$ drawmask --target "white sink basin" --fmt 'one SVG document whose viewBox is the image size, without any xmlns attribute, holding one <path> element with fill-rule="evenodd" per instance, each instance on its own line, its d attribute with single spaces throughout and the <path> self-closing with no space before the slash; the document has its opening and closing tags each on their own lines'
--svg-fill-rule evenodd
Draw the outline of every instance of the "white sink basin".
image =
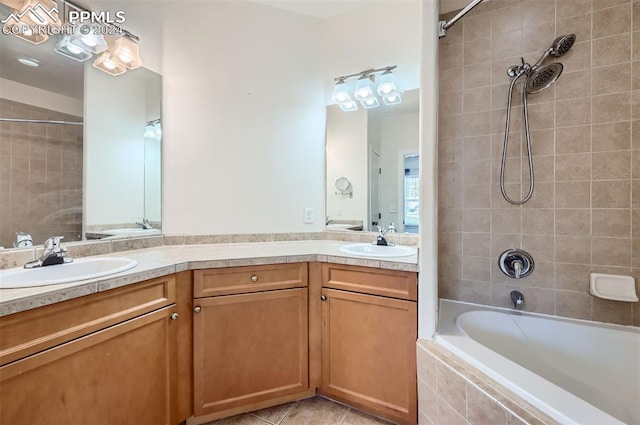
<svg viewBox="0 0 640 425">
<path fill-rule="evenodd" d="M 17 268 L 4 271 L 0 271 L 0 289 L 34 287 L 65 283 L 95 278 L 117 273 L 133 268 L 138 264 L 136 260 L 120 257 L 104 257 L 92 258 L 86 258 L 76 259 L 70 263 L 35 268 L 31 269 Z"/>
<path fill-rule="evenodd" d="M 416 254 L 417 252 L 416 248 L 405 246 L 384 246 L 374 245 L 370 243 L 355 243 L 341 246 L 339 249 L 344 252 L 352 255 L 370 257 L 382 257 L 386 258 L 411 256 Z"/>
</svg>

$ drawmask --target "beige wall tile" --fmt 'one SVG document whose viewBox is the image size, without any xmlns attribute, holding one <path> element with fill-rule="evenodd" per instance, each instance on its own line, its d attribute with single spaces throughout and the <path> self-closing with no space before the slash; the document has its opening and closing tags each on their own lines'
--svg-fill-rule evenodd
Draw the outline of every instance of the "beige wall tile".
<svg viewBox="0 0 640 425">
<path fill-rule="evenodd" d="M 491 209 L 467 209 L 465 208 L 462 213 L 463 217 L 463 224 L 462 224 L 464 232 L 489 232 L 491 228 Z"/>
<path fill-rule="evenodd" d="M 592 148 L 593 152 L 602 151 L 614 151 L 630 149 L 631 141 L 631 122 L 615 122 L 617 123 L 598 124 L 592 126 Z"/>
<path fill-rule="evenodd" d="M 419 412 L 426 417 L 423 419 L 429 422 L 418 422 L 422 425 L 437 424 L 437 397 L 435 391 L 427 386 L 422 380 L 419 380 L 418 385 L 418 392 Z"/>
<path fill-rule="evenodd" d="M 556 263 L 556 283 L 557 289 L 578 292 L 589 292 L 589 283 L 591 268 L 589 264 L 578 264 Z"/>
<path fill-rule="evenodd" d="M 522 33 L 522 29 L 506 32 L 492 32 L 491 49 L 491 55 L 492 59 L 500 59 L 515 56 L 521 51 Z"/>
<path fill-rule="evenodd" d="M 555 242 L 553 236 L 543 235 L 522 235 L 522 248 L 533 256 L 536 262 L 550 262 L 554 261 Z"/>
<path fill-rule="evenodd" d="M 463 160 L 465 161 L 490 159 L 491 151 L 491 137 L 487 135 L 483 136 L 474 136 L 464 137 L 462 140 L 462 146 Z M 491 164 L 487 164 L 488 168 Z"/>
<path fill-rule="evenodd" d="M 491 178 L 490 174 L 491 168 L 491 164 L 489 160 L 477 161 L 472 160 L 472 161 L 465 162 L 463 170 L 463 184 L 472 185 L 483 184 L 487 184 L 491 182 Z"/>
<path fill-rule="evenodd" d="M 533 194 L 529 201 L 524 204 L 524 208 L 543 208 L 548 207 L 553 205 L 554 199 L 554 183 L 536 183 Z M 523 191 L 528 189 L 528 181 L 523 186 Z"/>
<path fill-rule="evenodd" d="M 530 129 L 534 130 L 537 129 L 548 129 L 554 127 L 554 115 L 555 105 L 552 103 L 547 103 L 543 104 L 533 104 L 528 107 L 529 115 L 529 121 Z M 584 104 L 582 104 L 572 111 L 577 116 L 581 115 L 584 109 Z M 574 118 L 577 120 L 581 120 L 581 118 Z M 582 125 L 582 122 L 578 123 Z"/>
<path fill-rule="evenodd" d="M 519 279 L 522 286 L 526 288 L 548 288 L 555 289 L 555 263 L 551 262 L 540 262 L 536 261 L 535 267 L 533 273 L 525 278 Z"/>
<path fill-rule="evenodd" d="M 557 128 L 556 131 L 556 153 L 560 154 L 577 153 L 586 153 L 591 151 L 591 143 L 592 137 L 591 126 L 588 125 L 584 126 L 580 126 Z"/>
<path fill-rule="evenodd" d="M 611 37 L 601 38 L 593 41 L 592 51 L 593 55 L 593 66 L 605 66 L 625 62 L 629 62 L 631 59 L 631 33 L 623 33 L 625 34 L 616 35 Z"/>
<path fill-rule="evenodd" d="M 468 256 L 479 256 L 490 257 L 490 233 L 463 233 L 463 255 Z"/>
<path fill-rule="evenodd" d="M 463 84 L 463 69 L 461 65 L 462 64 L 454 65 L 445 70 L 441 68 L 440 76 L 439 81 L 439 91 L 441 95 L 462 90 Z M 467 79 L 467 75 L 465 74 L 464 80 L 466 84 Z"/>
<path fill-rule="evenodd" d="M 463 114 L 463 136 L 471 136 L 486 135 L 490 134 L 491 125 L 490 118 L 490 112 L 480 112 L 476 113 Z"/>
<path fill-rule="evenodd" d="M 630 181 L 626 180 L 612 180 L 608 181 L 592 181 L 592 208 L 629 208 L 631 195 L 630 188 L 631 188 Z"/>
<path fill-rule="evenodd" d="M 592 320 L 592 308 L 593 298 L 589 293 L 557 290 L 556 292 L 555 307 L 557 315 L 574 318 L 588 320 Z"/>
<path fill-rule="evenodd" d="M 444 93 L 440 98 L 439 107 L 439 111 L 443 116 L 448 115 L 456 115 L 462 113 L 462 92 Z"/>
<path fill-rule="evenodd" d="M 555 188 L 555 208 L 589 208 L 591 204 L 591 182 L 587 181 L 582 182 L 557 182 Z"/>
<path fill-rule="evenodd" d="M 631 325 L 632 321 L 632 307 L 630 303 L 619 302 L 597 298 L 593 297 L 593 320 L 605 322 L 614 323 L 625 325 Z"/>
<path fill-rule="evenodd" d="M 490 85 L 490 62 L 483 62 L 483 63 L 471 65 L 467 65 L 463 67 L 463 71 L 462 79 L 463 77 L 462 85 L 465 90 L 479 87 L 488 86 Z M 445 86 L 445 89 L 455 88 L 462 89 L 462 87 L 454 86 L 454 82 L 450 81 L 452 77 L 448 77 L 446 81 L 449 85 Z M 458 79 L 458 85 L 460 82 Z"/>
<path fill-rule="evenodd" d="M 619 6 L 598 11 L 594 11 L 593 16 L 593 37 L 596 38 L 604 37 L 624 32 L 631 31 L 631 20 L 632 12 L 630 3 Z"/>
<path fill-rule="evenodd" d="M 520 248 L 522 236 L 519 234 L 501 235 L 503 234 L 491 234 L 491 257 L 498 258 L 505 250 L 516 248 Z"/>
<path fill-rule="evenodd" d="M 439 68 L 441 72 L 457 67 L 462 67 L 463 49 L 463 44 L 456 44 L 446 45 L 447 44 L 440 46 L 439 51 Z"/>
<path fill-rule="evenodd" d="M 629 179 L 631 176 L 631 151 L 618 151 L 616 152 L 605 152 L 592 154 L 592 176 L 593 180 L 618 180 Z"/>
<path fill-rule="evenodd" d="M 591 69 L 589 68 L 584 69 L 571 72 L 563 72 L 562 77 L 564 77 L 556 82 L 556 99 L 559 100 L 573 99 L 591 95 Z"/>
<path fill-rule="evenodd" d="M 541 208 L 530 208 L 522 210 L 522 230 L 523 234 L 542 235 L 554 235 L 554 210 L 550 208 L 543 209 Z"/>
<path fill-rule="evenodd" d="M 493 209 L 491 212 L 491 230 L 492 234 L 507 234 L 520 233 L 522 224 L 521 211 L 520 209 Z"/>
<path fill-rule="evenodd" d="M 527 288 L 525 292 L 523 292 L 525 296 L 525 306 L 528 311 L 544 314 L 555 314 L 555 291 L 551 289 L 531 288 Z"/>
<path fill-rule="evenodd" d="M 555 260 L 556 262 L 580 264 L 590 264 L 591 260 L 591 243 L 590 238 L 584 237 L 557 236 L 555 241 L 556 247 Z"/>
<path fill-rule="evenodd" d="M 631 63 L 624 63 L 620 64 L 594 69 L 592 75 L 592 91 L 593 95 L 600 95 L 624 92 L 628 92 L 631 82 Z"/>
<path fill-rule="evenodd" d="M 490 95 L 491 91 L 489 86 L 466 90 L 465 89 L 463 96 L 463 113 L 469 113 L 486 111 L 490 110 L 490 102 L 491 98 Z"/>
<path fill-rule="evenodd" d="M 576 41 L 587 41 L 592 39 L 592 13 L 586 13 L 557 21 L 557 29 L 556 33 L 558 36 L 566 34 L 576 34 Z"/>
<path fill-rule="evenodd" d="M 506 411 L 493 399 L 476 387 L 467 383 L 468 405 L 468 420 L 473 425 L 498 424 L 506 424 Z"/>
<path fill-rule="evenodd" d="M 543 129 L 541 130 L 532 130 L 530 133 L 532 141 L 532 152 L 533 156 L 540 156 L 553 155 L 555 148 L 555 129 Z"/>
<path fill-rule="evenodd" d="M 451 400 L 445 399 L 438 394 L 437 405 L 437 410 L 438 424 L 457 425 L 466 425 L 468 424 L 465 418 L 452 407 L 448 402 Z"/>
<path fill-rule="evenodd" d="M 437 382 L 437 393 L 439 398 L 443 398 L 458 413 L 462 416 L 466 418 L 466 405 L 467 403 L 466 388 L 465 382 L 463 378 L 441 362 L 437 362 L 436 368 Z"/>
<path fill-rule="evenodd" d="M 564 0 L 557 3 L 557 18 L 562 19 L 568 17 L 587 13 L 591 12 L 592 8 L 592 0 Z"/>
<path fill-rule="evenodd" d="M 490 208 L 490 184 L 474 184 L 472 185 L 463 185 L 463 208 Z"/>
<path fill-rule="evenodd" d="M 571 154 L 567 155 L 556 155 L 556 173 L 555 177 L 556 181 L 581 181 L 590 180 L 591 176 L 591 154 Z"/>
<path fill-rule="evenodd" d="M 588 209 L 556 209 L 555 214 L 555 234 L 565 236 L 590 236 L 591 228 L 591 211 Z"/>
<path fill-rule="evenodd" d="M 490 304 L 491 298 L 490 294 L 490 290 L 491 284 L 488 282 L 481 282 L 469 281 L 463 280 L 462 285 L 462 301 L 481 304 Z"/>
<path fill-rule="evenodd" d="M 591 41 L 583 41 L 577 40 L 571 50 L 562 58 L 562 62 L 569 72 L 587 68 L 590 68 L 592 64 L 592 45 Z"/>
<path fill-rule="evenodd" d="M 596 265 L 617 266 L 631 266 L 631 240 L 627 238 L 610 238 L 594 237 L 592 240 L 592 264 Z"/>
<path fill-rule="evenodd" d="M 487 282 L 490 280 L 490 270 L 491 258 L 487 257 L 483 257 L 463 256 L 462 272 L 462 276 L 464 280 L 480 281 Z"/>
<path fill-rule="evenodd" d="M 475 16 L 468 16 L 464 23 L 464 42 L 484 40 L 485 42 L 490 40 L 491 36 L 491 15 L 477 15 Z"/>
<path fill-rule="evenodd" d="M 592 226 L 593 236 L 628 238 L 631 236 L 631 214 L 629 209 L 594 209 L 592 212 Z"/>
<path fill-rule="evenodd" d="M 592 99 L 592 117 L 593 123 L 601 123 L 623 121 L 629 121 L 631 118 L 631 97 L 629 92 L 616 94 L 599 96 L 594 96 Z"/>
</svg>

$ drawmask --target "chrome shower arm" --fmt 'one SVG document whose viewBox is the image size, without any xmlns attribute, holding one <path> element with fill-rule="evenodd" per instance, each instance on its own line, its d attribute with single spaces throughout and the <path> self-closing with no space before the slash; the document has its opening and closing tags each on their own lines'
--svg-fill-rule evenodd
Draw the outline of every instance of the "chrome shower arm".
<svg viewBox="0 0 640 425">
<path fill-rule="evenodd" d="M 465 15 L 482 2 L 484 0 L 474 0 L 464 8 L 454 17 L 448 21 L 439 21 L 438 25 L 439 31 L 439 38 L 442 38 L 446 36 L 446 30 L 454 24 Z"/>
</svg>

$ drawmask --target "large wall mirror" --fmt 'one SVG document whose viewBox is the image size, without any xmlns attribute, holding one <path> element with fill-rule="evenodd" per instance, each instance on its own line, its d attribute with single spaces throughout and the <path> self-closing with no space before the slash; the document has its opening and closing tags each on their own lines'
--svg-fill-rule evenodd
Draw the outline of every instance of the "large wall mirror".
<svg viewBox="0 0 640 425">
<path fill-rule="evenodd" d="M 336 105 L 329 106 L 327 112 L 327 127 L 326 202 L 327 230 L 354 230 L 375 231 L 379 225 L 387 229 L 392 222 L 397 232 L 408 233 L 418 233 L 419 202 L 419 89 L 404 92 L 402 104 L 348 112 L 343 111 Z M 349 184 L 348 190 L 341 189 L 347 180 Z"/>
<path fill-rule="evenodd" d="M 53 37 L 41 44 L 34 45 L 4 33 L 0 38 L 0 155 L 0 246 L 11 248 L 17 240 L 16 232 L 29 233 L 35 246 L 42 244 L 47 237 L 60 235 L 71 241 L 96 238 L 161 233 L 161 76 L 147 69 L 140 68 L 115 77 L 94 68 L 91 60 L 81 63 L 55 53 L 53 49 L 57 37 Z M 0 18 L 5 17 L 10 11 L 0 4 Z M 145 226 L 139 225 L 144 217 L 149 223 Z"/>
</svg>

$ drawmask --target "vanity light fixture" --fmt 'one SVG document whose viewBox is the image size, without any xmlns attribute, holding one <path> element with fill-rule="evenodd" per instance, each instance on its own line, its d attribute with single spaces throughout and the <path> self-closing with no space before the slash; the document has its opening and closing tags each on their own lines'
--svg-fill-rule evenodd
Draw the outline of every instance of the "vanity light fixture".
<svg viewBox="0 0 640 425">
<path fill-rule="evenodd" d="M 107 50 L 109 48 L 103 34 L 96 34 L 92 27 L 88 25 L 83 25 L 76 28 L 75 33 L 70 37 L 70 42 L 80 48 L 94 54 L 98 54 Z"/>
<path fill-rule="evenodd" d="M 5 22 L 6 29 L 4 31 L 33 44 L 40 44 L 48 39 L 49 35 L 40 31 L 34 31 L 33 27 L 39 26 L 60 27 L 61 23 L 57 7 L 56 0 L 35 0 L 17 1 L 3 0 L 2 3 L 8 6 L 13 12 L 7 18 Z"/>
<path fill-rule="evenodd" d="M 113 57 L 112 53 L 109 51 L 105 51 L 99 55 L 97 59 L 94 61 L 93 66 L 98 69 L 111 75 L 116 76 L 126 73 L 126 67 L 120 63 L 117 59 Z"/>
<path fill-rule="evenodd" d="M 71 36 L 67 35 L 63 35 L 54 47 L 54 51 L 72 59 L 83 62 L 89 59 L 93 56 L 92 52 L 85 48 L 81 47 L 76 44 L 71 43 Z"/>
<path fill-rule="evenodd" d="M 335 78 L 336 83 L 333 95 L 332 100 L 338 104 L 343 111 L 353 111 L 358 110 L 358 104 L 351 98 L 351 93 L 353 93 L 353 97 L 366 109 L 374 108 L 380 106 L 380 97 L 385 105 L 392 105 L 401 103 L 402 99 L 402 92 L 398 87 L 395 76 L 392 72 L 397 67 L 396 65 L 377 69 L 369 69 L 356 74 L 347 75 Z M 355 84 L 353 91 L 350 89 L 347 79 L 358 77 Z M 380 73 L 378 84 L 376 89 L 376 74 Z"/>
<path fill-rule="evenodd" d="M 138 43 L 138 38 L 130 34 L 125 33 L 123 36 L 115 40 L 112 52 L 113 59 L 119 61 L 122 65 L 128 69 L 135 69 L 141 66 L 142 62 L 139 54 Z"/>
</svg>

